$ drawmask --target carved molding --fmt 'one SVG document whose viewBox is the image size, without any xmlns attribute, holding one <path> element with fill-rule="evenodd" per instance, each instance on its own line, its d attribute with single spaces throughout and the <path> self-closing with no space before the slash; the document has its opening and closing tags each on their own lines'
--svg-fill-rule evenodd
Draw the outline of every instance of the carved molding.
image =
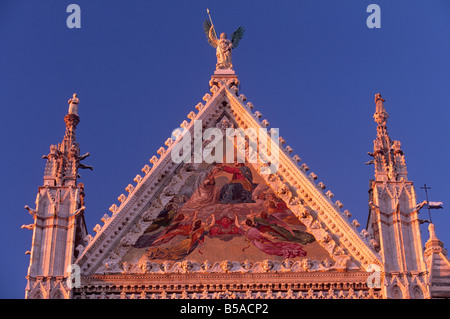
<svg viewBox="0 0 450 319">
<path fill-rule="evenodd" d="M 278 298 L 285 299 L 304 299 L 337 298 L 342 299 L 346 298 L 353 299 L 381 298 L 381 290 L 368 288 L 366 283 L 368 272 L 358 272 L 333 271 L 327 272 L 281 273 L 277 272 L 259 273 L 203 273 L 143 274 L 128 274 L 83 276 L 81 280 L 82 286 L 74 290 L 74 298 L 102 298 L 113 299 L 117 298 L 130 299 L 168 299 L 172 298 L 195 299 L 233 298 L 240 299 L 257 299 L 261 298 L 268 299 Z"/>
<path fill-rule="evenodd" d="M 275 292 L 269 289 L 265 291 L 255 290 L 257 291 L 247 290 L 245 292 L 225 291 L 211 292 L 204 290 L 201 292 L 189 292 L 184 290 L 180 293 L 163 291 L 161 292 L 149 292 L 145 291 L 139 292 L 128 292 L 124 290 L 118 294 L 102 292 L 98 294 L 89 294 L 82 292 L 74 297 L 77 299 L 381 299 L 380 291 L 368 290 L 369 291 L 360 290 L 337 290 L 331 289 L 327 291 L 317 291 L 310 289 L 307 291 L 294 291 L 290 289 L 286 291 L 279 291 Z"/>
<path fill-rule="evenodd" d="M 72 297 L 71 290 L 67 285 L 66 280 L 63 276 L 55 276 L 51 277 L 45 276 L 38 276 L 34 277 L 30 276 L 26 276 L 28 281 L 26 291 L 26 299 L 68 299 Z"/>
<path fill-rule="evenodd" d="M 116 259 L 115 267 L 111 267 L 110 262 L 97 270 L 96 274 L 157 274 L 202 273 L 277 273 L 304 272 L 313 272 L 336 271 L 359 270 L 355 266 L 349 267 L 345 264 L 340 263 L 329 260 L 318 261 L 305 258 L 299 261 L 295 261 L 288 259 L 281 261 L 264 260 L 259 262 L 243 261 L 232 261 L 226 260 L 219 262 L 212 262 L 208 261 L 198 262 L 187 260 L 179 261 L 175 262 L 167 261 L 159 263 L 144 259 L 135 264 L 126 264 L 119 265 L 119 259 Z"/>
</svg>

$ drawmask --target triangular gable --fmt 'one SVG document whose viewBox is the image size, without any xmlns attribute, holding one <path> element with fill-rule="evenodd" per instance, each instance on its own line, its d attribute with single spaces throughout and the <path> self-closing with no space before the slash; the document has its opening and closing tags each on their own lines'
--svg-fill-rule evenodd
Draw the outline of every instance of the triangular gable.
<svg viewBox="0 0 450 319">
<path fill-rule="evenodd" d="M 308 168 L 306 164 L 299 165 L 300 158 L 296 155 L 291 158 L 292 148 L 281 145 L 277 148 L 279 159 L 278 170 L 272 174 L 261 174 L 268 166 L 263 163 L 250 163 L 252 169 L 297 218 L 304 228 L 304 232 L 313 235 L 320 247 L 331 259 L 331 265 L 324 261 L 311 260 L 294 262 L 294 269 L 291 264 L 289 268 L 292 272 L 301 265 L 317 270 L 338 269 L 367 269 L 371 265 L 382 267 L 381 259 L 365 239 L 364 232 L 356 232 L 359 225 L 356 220 L 350 223 L 347 219 L 350 213 L 340 211 L 343 205 L 338 201 L 332 202 L 333 195 L 330 191 L 324 192 L 324 184 L 315 182 L 317 176 L 313 173 L 307 175 Z M 166 142 L 166 147 L 161 147 L 158 151 L 159 158 L 154 155 L 150 160 L 152 167 L 146 165 L 142 170 L 145 176 L 137 175 L 134 179 L 137 185 L 127 185 L 128 196 L 123 194 L 119 196 L 120 205 L 111 205 L 112 216 L 105 215 L 102 219 L 104 226 L 96 225 L 94 229 L 96 233 L 95 237 L 91 238 L 85 247 L 77 247 L 80 253 L 76 262 L 81 268 L 82 274 L 123 272 L 130 269 L 122 264 L 125 257 L 170 201 L 173 201 L 185 181 L 199 168 L 199 164 L 174 163 L 171 156 L 171 150 L 179 145 L 182 135 L 175 140 L 169 138 Z M 216 75 L 210 81 L 211 93 L 204 96 L 205 104 L 199 103 L 196 107 L 199 113 L 191 112 L 187 115 L 190 121 L 184 121 L 180 126 L 188 131 L 194 139 L 194 120 L 201 120 L 204 129 L 214 127 L 222 120 L 229 121 L 241 128 L 263 128 L 269 125 L 267 120 L 261 121 L 261 113 L 253 111 L 253 104 L 245 103 L 246 97 L 239 93 L 239 82 L 235 75 Z M 270 269 L 279 269 L 286 268 L 285 261 L 276 261 L 265 260 L 252 265 L 252 269 L 260 268 L 267 271 L 267 263 L 271 263 Z M 205 270 L 204 265 L 199 262 L 191 262 L 187 259 L 174 268 L 181 267 Z M 219 267 L 224 271 L 232 268 L 233 260 L 227 260 Z M 239 259 L 239 265 L 233 268 L 241 271 L 245 261 Z M 210 265 L 205 268 L 213 272 L 216 265 Z M 280 138 L 281 144 L 285 142 Z"/>
</svg>

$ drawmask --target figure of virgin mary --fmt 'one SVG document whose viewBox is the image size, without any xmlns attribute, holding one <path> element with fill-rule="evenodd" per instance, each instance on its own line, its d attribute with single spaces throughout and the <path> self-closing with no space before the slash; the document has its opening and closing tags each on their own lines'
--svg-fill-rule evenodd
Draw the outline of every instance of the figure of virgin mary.
<svg viewBox="0 0 450 319">
<path fill-rule="evenodd" d="M 246 166 L 242 163 L 234 163 L 234 165 L 230 166 L 219 164 L 217 164 L 218 168 L 225 172 L 232 174 L 232 178 L 231 181 L 223 186 L 222 187 L 219 194 L 219 203 L 223 204 L 236 203 L 255 203 L 255 200 L 252 199 L 252 191 L 258 185 L 253 183 L 253 178 L 251 170 Z"/>
</svg>

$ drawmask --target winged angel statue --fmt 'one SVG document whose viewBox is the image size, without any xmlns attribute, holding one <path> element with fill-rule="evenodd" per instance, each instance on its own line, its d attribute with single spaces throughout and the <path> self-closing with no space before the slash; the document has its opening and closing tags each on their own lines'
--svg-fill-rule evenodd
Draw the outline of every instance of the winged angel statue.
<svg viewBox="0 0 450 319">
<path fill-rule="evenodd" d="M 244 34 L 245 29 L 241 26 L 233 33 L 231 37 L 231 42 L 227 37 L 226 33 L 221 33 L 219 39 L 217 38 L 216 33 L 214 27 L 210 21 L 205 20 L 203 27 L 205 33 L 209 44 L 216 49 L 217 62 L 216 67 L 217 70 L 222 69 L 232 69 L 233 65 L 232 66 L 231 54 L 232 50 L 237 47 Z"/>
</svg>

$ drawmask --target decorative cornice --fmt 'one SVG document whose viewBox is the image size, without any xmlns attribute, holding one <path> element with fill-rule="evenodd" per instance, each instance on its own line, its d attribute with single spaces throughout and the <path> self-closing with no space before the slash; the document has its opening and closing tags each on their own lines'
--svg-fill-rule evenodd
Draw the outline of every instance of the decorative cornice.
<svg viewBox="0 0 450 319">
<path fill-rule="evenodd" d="M 104 266 L 97 270 L 96 274 L 168 274 L 191 273 L 199 274 L 214 273 L 283 273 L 316 272 L 359 270 L 357 267 L 349 267 L 327 260 L 319 261 L 304 258 L 300 261 L 294 261 L 290 259 L 279 261 L 266 260 L 258 262 L 252 262 L 248 260 L 242 261 L 236 261 L 224 260 L 220 262 L 212 262 L 208 261 L 198 262 L 186 260 L 175 262 L 166 261 L 161 263 L 153 262 L 145 260 L 140 261 L 135 264 L 127 264 L 114 268 Z"/>
<path fill-rule="evenodd" d="M 80 288 L 75 289 L 73 298 L 99 298 L 112 299 L 116 298 L 129 299 L 260 299 L 320 299 L 324 298 L 337 299 L 358 299 L 377 298 L 381 297 L 380 289 L 368 288 L 366 283 L 369 273 L 363 272 L 337 272 L 270 273 L 253 273 L 181 274 L 131 274 L 82 276 Z"/>
</svg>

